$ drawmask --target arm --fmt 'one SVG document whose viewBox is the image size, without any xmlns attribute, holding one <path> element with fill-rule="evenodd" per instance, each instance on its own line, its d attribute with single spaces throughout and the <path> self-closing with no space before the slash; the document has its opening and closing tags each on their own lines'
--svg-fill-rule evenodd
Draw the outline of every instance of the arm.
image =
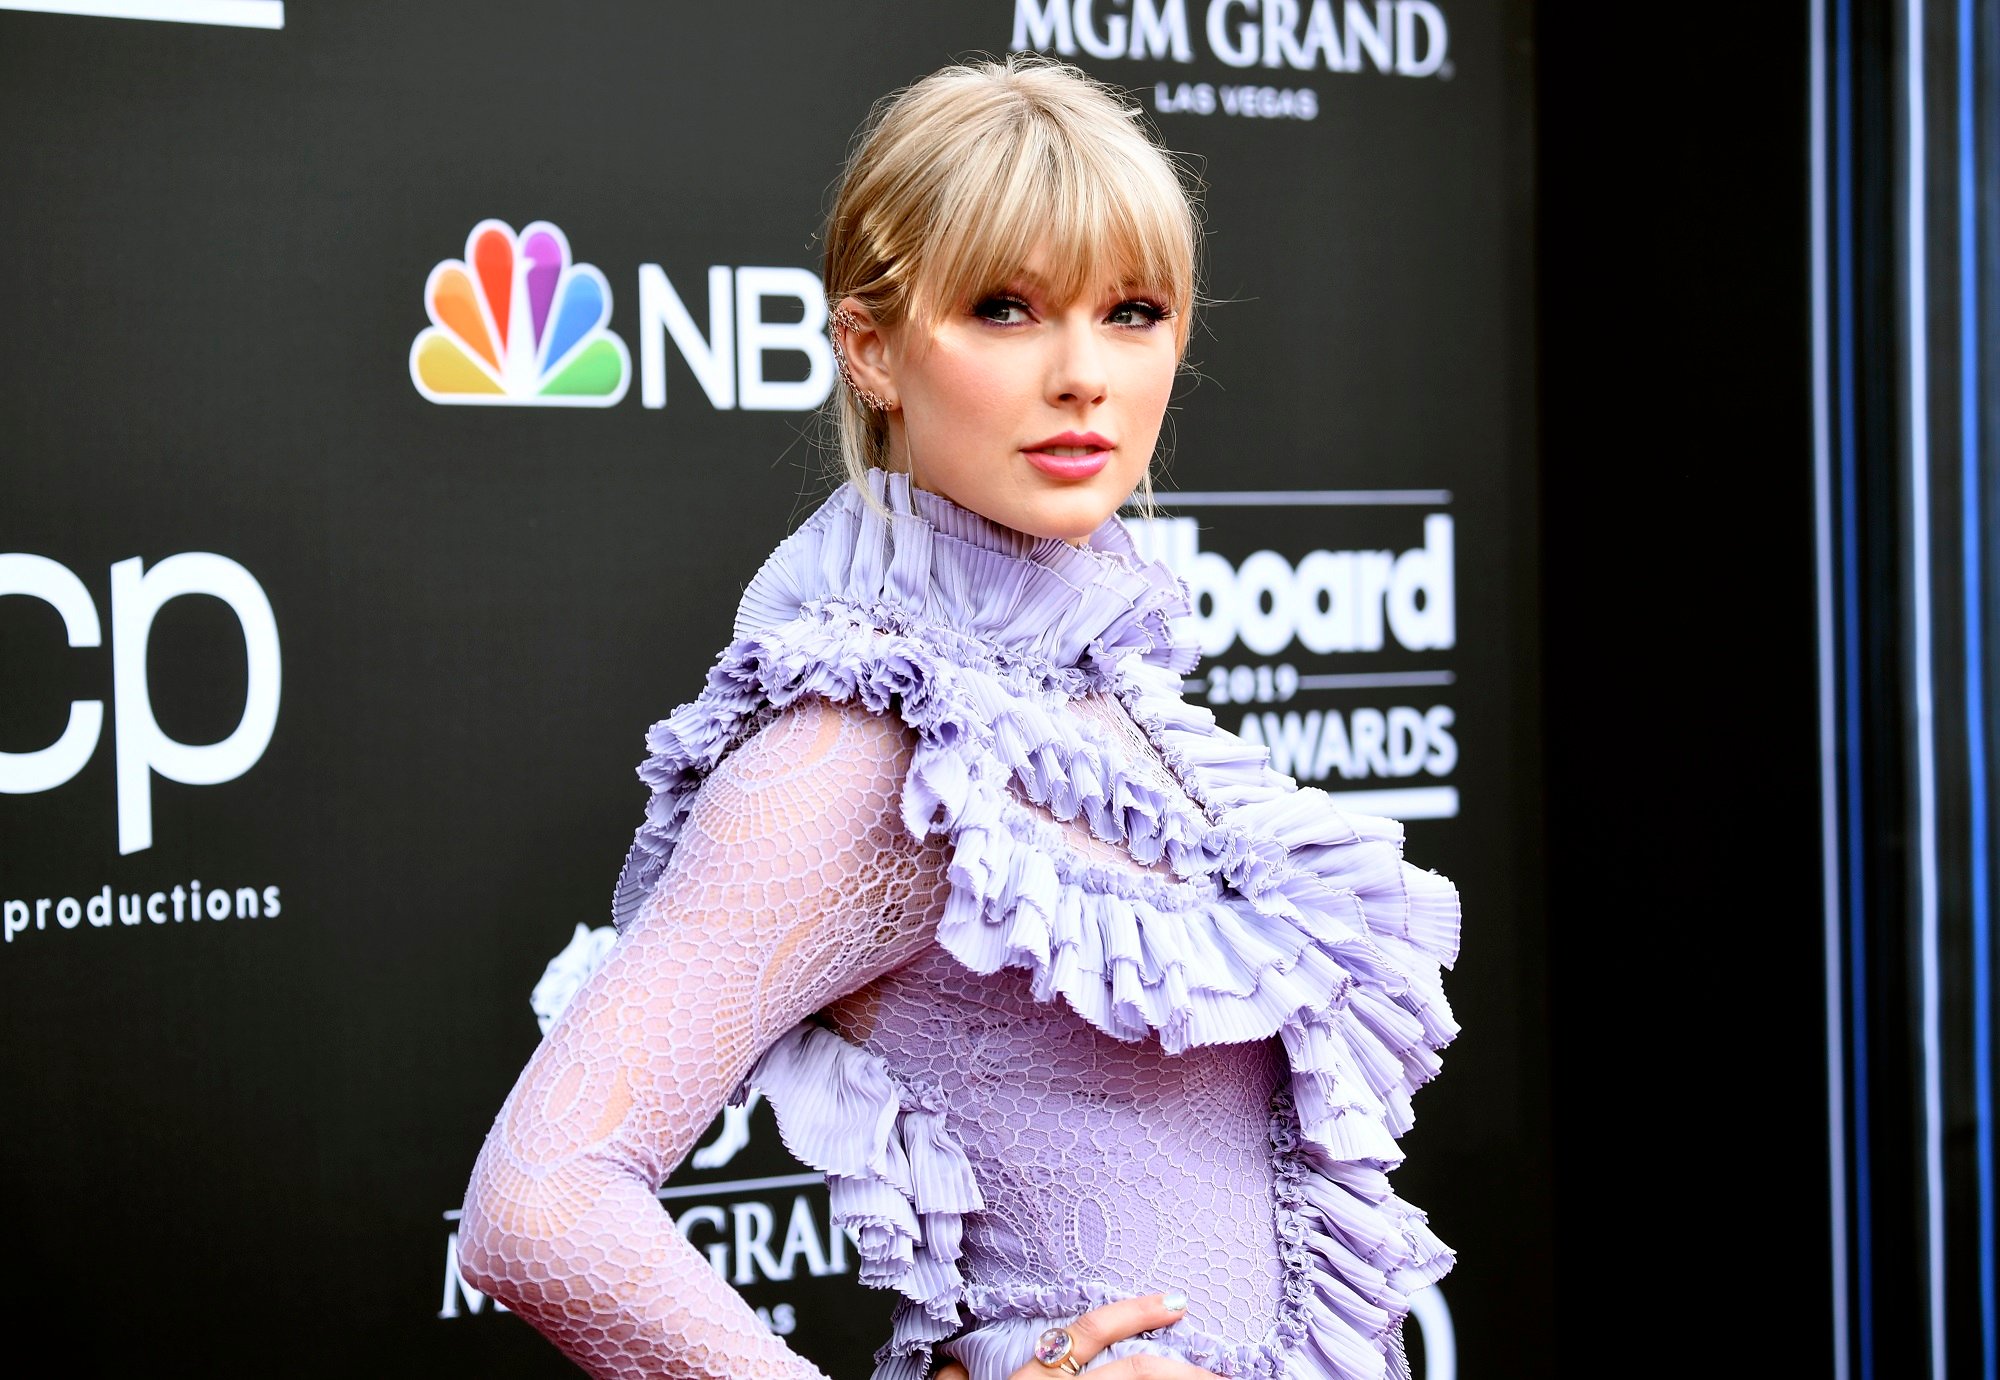
<svg viewBox="0 0 2000 1380">
<path fill-rule="evenodd" d="M 822 1374 L 771 1334 L 662 1211 L 654 1195 L 765 1047 L 804 1016 L 909 960 L 924 944 L 941 874 L 934 851 L 908 839 L 897 805 L 911 747 L 905 726 L 891 717 L 814 700 L 798 704 L 730 755 L 702 787 L 661 883 L 597 973 L 583 986 L 526 1067 L 489 1133 L 473 1174 L 461 1224 L 460 1267 L 468 1281 L 522 1315 L 589 1373 L 605 1379 L 784 1380 Z"/>
</svg>

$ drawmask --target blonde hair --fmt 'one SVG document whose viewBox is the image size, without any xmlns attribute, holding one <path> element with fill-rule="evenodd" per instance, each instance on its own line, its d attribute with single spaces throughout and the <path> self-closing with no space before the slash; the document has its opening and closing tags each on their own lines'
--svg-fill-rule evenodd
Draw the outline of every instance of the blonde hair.
<svg viewBox="0 0 2000 1380">
<path fill-rule="evenodd" d="M 1047 287 L 1066 303 L 1118 276 L 1165 295 L 1179 356 L 1184 362 L 1198 290 L 1199 229 L 1195 178 L 1152 138 L 1141 111 L 1122 94 L 1074 67 L 1036 54 L 1011 54 L 1003 60 L 950 65 L 882 99 L 865 122 L 839 183 L 826 229 L 822 274 L 830 309 L 847 296 L 860 300 L 883 329 L 909 322 L 928 335 L 955 305 L 999 289 L 1046 236 L 1053 267 Z M 836 386 L 832 402 L 844 472 L 857 483 L 888 459 L 886 415 L 862 403 L 844 382 Z M 1140 488 L 1140 503 L 1151 506 L 1151 468 Z"/>
</svg>

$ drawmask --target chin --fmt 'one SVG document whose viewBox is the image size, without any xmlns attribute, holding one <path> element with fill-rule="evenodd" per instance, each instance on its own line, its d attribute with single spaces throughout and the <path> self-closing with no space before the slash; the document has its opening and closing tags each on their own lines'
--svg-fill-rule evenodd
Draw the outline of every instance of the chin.
<svg viewBox="0 0 2000 1380">
<path fill-rule="evenodd" d="M 932 476 L 918 484 L 999 525 L 1035 538 L 1081 542 L 1097 530 L 1130 496 L 1144 473 L 1126 481 L 1101 474 L 1086 482 L 1065 484 L 1049 481 L 1023 481 L 1012 475 L 998 483 L 952 483 L 963 476 Z"/>
<path fill-rule="evenodd" d="M 1018 495 L 1018 499 L 1012 506 L 1016 519 L 1007 524 L 1036 537 L 1078 542 L 1089 537 L 1128 500 L 1144 476 L 1142 472 L 1128 478 L 1105 472 L 1086 482 L 1030 489 Z"/>
<path fill-rule="evenodd" d="M 1108 495 L 1091 492 L 1075 492 L 1056 495 L 1019 507 L 1011 516 L 995 519 L 1032 536 L 1078 543 L 1090 536 L 1124 502 L 1125 494 Z"/>
</svg>

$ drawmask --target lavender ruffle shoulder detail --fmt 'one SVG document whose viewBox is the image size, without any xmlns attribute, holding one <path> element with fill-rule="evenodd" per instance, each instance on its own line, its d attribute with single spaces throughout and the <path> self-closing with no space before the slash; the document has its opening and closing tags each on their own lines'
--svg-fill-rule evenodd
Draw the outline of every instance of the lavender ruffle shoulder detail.
<svg viewBox="0 0 2000 1380">
<path fill-rule="evenodd" d="M 641 776 L 654 792 L 614 894 L 614 920 L 623 927 L 660 877 L 700 782 L 771 710 L 812 695 L 901 716 L 917 740 L 900 807 L 911 834 L 948 838 L 950 896 L 937 923 L 936 942 L 975 974 L 1019 969 L 1036 1000 L 1062 1002 L 1097 1030 L 1123 1041 L 1157 1040 L 1165 1052 L 1280 1038 L 1289 1062 L 1274 1209 L 1289 1267 L 1278 1329 L 1262 1346 L 1173 1349 L 1225 1375 L 1377 1377 L 1411 1293 L 1449 1270 L 1451 1254 L 1388 1186 L 1415 1090 L 1438 1071 L 1437 1051 L 1457 1033 L 1438 975 L 1458 952 L 1458 900 L 1451 883 L 1402 860 L 1400 825 L 1339 810 L 1327 796 L 1268 769 L 1266 750 L 1231 735 L 1179 693 L 1196 651 L 1178 628 L 1186 592 L 1164 567 L 1142 560 L 1114 517 L 1082 547 L 1022 536 L 877 471 L 868 496 L 846 485 L 776 550 L 744 594 L 734 633 L 699 698 L 651 728 Z M 748 1079 L 767 1094 L 792 1153 L 830 1176 L 836 1217 L 859 1234 L 865 1281 L 900 1291 L 893 1338 L 878 1356 L 878 1380 L 922 1377 L 935 1346 L 964 1327 L 961 1309 L 987 1324 L 953 1351 L 999 1366 L 1011 1344 L 1007 1319 L 1049 1316 L 969 1288 L 959 1266 L 963 1215 L 980 1209 L 979 1188 L 935 1101 L 832 1032 L 808 1023 L 771 1047 Z M 1065 700 L 1114 693 L 1179 781 L 1187 798 L 1161 791 Z M 1106 866 L 1069 849 L 1049 815 L 1118 842 L 1147 872 Z"/>
</svg>

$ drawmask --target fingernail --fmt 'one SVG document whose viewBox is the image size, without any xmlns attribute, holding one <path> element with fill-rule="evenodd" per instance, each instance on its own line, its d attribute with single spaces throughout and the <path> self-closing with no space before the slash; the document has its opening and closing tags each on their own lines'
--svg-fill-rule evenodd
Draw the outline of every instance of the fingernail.
<svg viewBox="0 0 2000 1380">
<path fill-rule="evenodd" d="M 1170 1311 L 1180 1311 L 1186 1309 L 1188 1302 L 1188 1295 L 1182 1291 L 1177 1290 L 1163 1294 L 1162 1305 Z"/>
</svg>

